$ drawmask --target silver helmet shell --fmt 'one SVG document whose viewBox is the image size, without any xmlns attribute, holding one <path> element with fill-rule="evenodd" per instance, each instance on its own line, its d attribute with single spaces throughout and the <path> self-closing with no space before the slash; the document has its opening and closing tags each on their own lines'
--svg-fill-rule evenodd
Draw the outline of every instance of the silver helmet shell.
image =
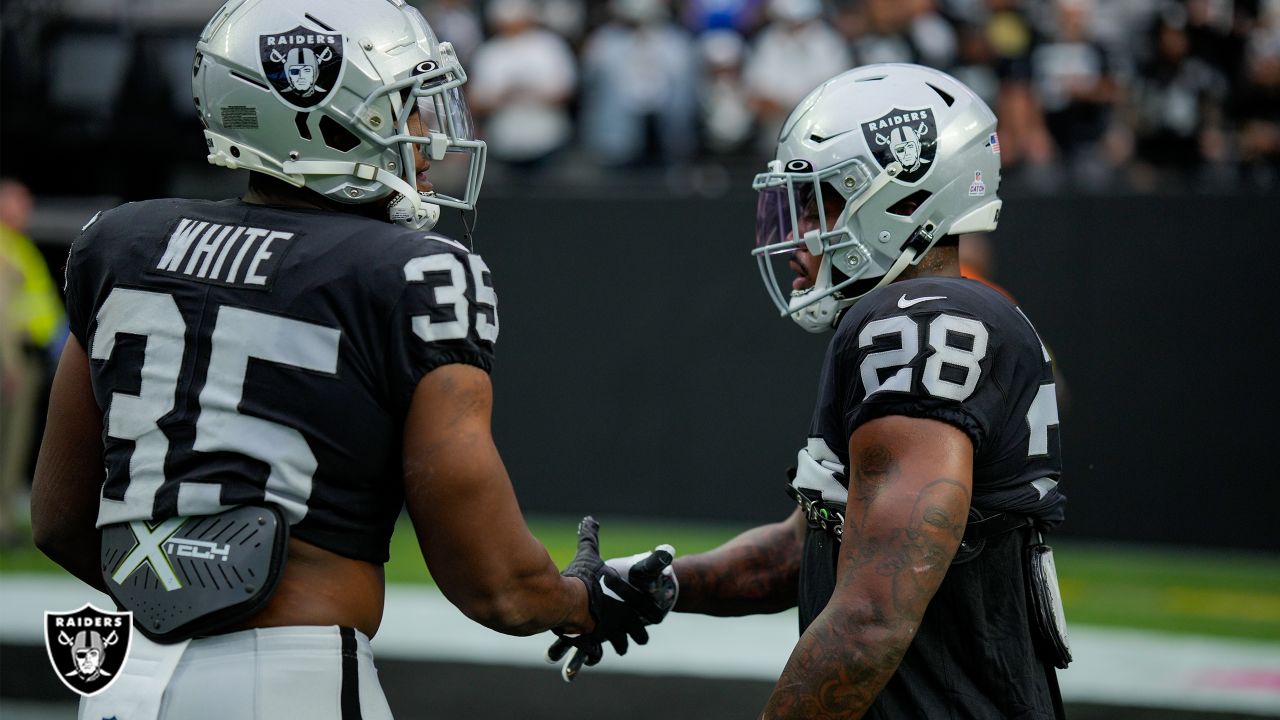
<svg viewBox="0 0 1280 720">
<path fill-rule="evenodd" d="M 471 117 L 459 88 L 467 78 L 450 44 L 439 40 L 418 10 L 399 0 L 230 0 L 217 12 L 201 34 L 193 66 L 193 98 L 205 128 L 209 162 L 224 167 L 256 171 L 311 190 L 339 203 L 365 203 L 388 199 L 390 219 L 418 228 L 435 221 L 439 206 L 473 209 L 482 181 L 486 155 L 485 143 L 475 139 Z M 467 166 L 457 193 L 418 193 L 414 150 L 420 146 L 435 163 L 449 156 L 465 155 Z M 408 123 L 415 114 L 421 122 L 415 129 Z"/>
<path fill-rule="evenodd" d="M 813 333 L 833 328 L 841 313 L 869 291 L 896 279 L 908 265 L 915 264 L 945 235 L 992 230 L 997 226 L 1001 202 L 997 195 L 1000 176 L 1000 158 L 995 115 L 977 95 L 951 76 L 937 70 L 910 64 L 879 64 L 855 68 L 826 81 L 800 102 L 781 128 L 776 158 L 753 182 L 758 197 L 756 256 L 767 289 L 779 310 Z M 803 246 L 822 262 L 813 287 L 785 292 L 772 260 Z M 827 216 L 835 192 L 843 209 L 833 219 Z"/>
</svg>

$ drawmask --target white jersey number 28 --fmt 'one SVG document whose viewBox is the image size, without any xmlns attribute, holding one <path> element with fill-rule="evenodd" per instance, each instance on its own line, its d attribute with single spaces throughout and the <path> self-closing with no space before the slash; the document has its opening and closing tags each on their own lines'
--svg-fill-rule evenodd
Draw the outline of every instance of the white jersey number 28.
<svg viewBox="0 0 1280 720">
<path fill-rule="evenodd" d="M 990 335 L 985 325 L 977 320 L 940 313 L 928 324 L 927 343 L 933 351 L 922 369 L 921 383 L 925 390 L 936 397 L 962 402 L 972 395 L 981 377 L 981 362 L 986 356 Z M 899 347 L 868 354 L 862 361 L 860 373 L 866 397 L 882 391 L 911 392 L 915 374 L 910 365 L 919 352 L 919 323 L 909 316 L 894 316 L 869 322 L 858 335 L 858 348 L 870 348 L 878 338 L 897 336 Z M 1029 432 L 1028 456 L 1042 456 L 1049 452 L 1048 430 L 1059 423 L 1054 383 L 1042 384 L 1026 415 Z M 942 374 L 944 363 L 964 372 L 963 382 L 944 378 Z M 881 382 L 881 370 L 899 368 Z M 1048 363 L 1051 357 L 1042 346 L 1044 358 Z"/>
<path fill-rule="evenodd" d="M 986 355 L 989 338 L 987 326 L 976 320 L 941 313 L 929 323 L 927 341 L 933 352 L 923 368 L 922 383 L 928 392 L 938 397 L 962 401 L 973 393 L 981 374 L 980 362 Z M 917 321 L 908 316 L 895 316 L 870 322 L 863 328 L 858 337 L 859 348 L 870 348 L 877 338 L 895 335 L 899 338 L 899 349 L 870 353 L 863 361 L 860 371 L 866 397 L 880 391 L 910 391 L 915 374 L 908 365 L 917 356 L 919 329 Z M 965 372 L 964 382 L 957 382 L 941 377 L 944 363 L 960 368 Z M 949 344 L 952 335 L 971 339 L 971 345 L 967 348 Z M 898 371 L 881 383 L 879 370 L 900 366 Z"/>
</svg>

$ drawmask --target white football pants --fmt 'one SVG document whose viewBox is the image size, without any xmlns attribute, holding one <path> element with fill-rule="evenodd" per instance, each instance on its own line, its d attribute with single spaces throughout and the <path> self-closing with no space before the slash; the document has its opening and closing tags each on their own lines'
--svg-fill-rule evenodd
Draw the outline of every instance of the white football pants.
<svg viewBox="0 0 1280 720">
<path fill-rule="evenodd" d="M 129 657 L 117 680 L 102 693 L 81 700 L 79 718 L 86 720 L 116 717 L 143 720 L 278 720 L 286 718 L 306 718 L 310 720 L 389 720 L 393 717 L 379 683 L 367 636 L 350 628 L 299 626 L 255 629 L 196 639 L 177 645 L 158 645 L 134 631 Z"/>
</svg>

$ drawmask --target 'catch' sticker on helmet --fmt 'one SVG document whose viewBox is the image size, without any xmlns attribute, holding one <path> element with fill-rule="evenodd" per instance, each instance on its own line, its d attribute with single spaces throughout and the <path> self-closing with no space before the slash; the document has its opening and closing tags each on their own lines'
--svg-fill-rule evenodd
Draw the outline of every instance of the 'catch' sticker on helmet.
<svg viewBox="0 0 1280 720">
<path fill-rule="evenodd" d="M 883 169 L 896 160 L 902 165 L 904 171 L 893 180 L 904 185 L 914 185 L 924 179 L 932 169 L 932 164 L 936 155 L 937 127 L 933 108 L 927 107 L 918 109 L 906 110 L 895 108 L 877 118 L 865 121 L 861 124 L 865 139 L 876 163 Z"/>
<path fill-rule="evenodd" d="M 329 97 L 332 90 L 340 84 L 344 66 L 343 40 L 340 33 L 325 33 L 299 27 L 288 31 L 260 36 L 260 59 L 263 73 L 280 99 L 288 106 L 301 111 L 309 111 L 320 105 Z"/>
</svg>

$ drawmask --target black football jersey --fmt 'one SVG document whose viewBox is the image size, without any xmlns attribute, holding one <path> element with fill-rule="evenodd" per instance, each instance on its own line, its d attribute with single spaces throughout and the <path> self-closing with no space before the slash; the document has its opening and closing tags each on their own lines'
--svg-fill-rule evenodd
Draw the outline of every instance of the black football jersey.
<svg viewBox="0 0 1280 720">
<path fill-rule="evenodd" d="M 973 507 L 986 511 L 1010 511 L 1032 516 L 1042 528 L 1051 528 L 1063 519 L 1065 499 L 1058 486 L 1061 467 L 1056 396 L 1050 356 L 1026 316 L 1003 295 L 971 279 L 945 277 L 904 280 L 873 291 L 846 312 L 829 347 L 821 377 L 818 402 L 810 435 L 821 438 L 847 468 L 849 438 L 860 425 L 883 416 L 897 415 L 938 420 L 952 424 L 968 435 L 974 446 Z"/>
<path fill-rule="evenodd" d="M 343 556 L 379 563 L 387 559 L 390 534 L 403 504 L 402 426 L 415 386 L 424 374 L 445 363 L 463 363 L 490 370 L 498 331 L 496 297 L 485 261 L 451 239 L 355 215 L 317 210 L 262 207 L 235 200 L 216 202 L 166 199 L 125 205 L 96 217 L 73 245 L 66 272 L 69 327 L 90 356 L 92 388 L 103 414 L 106 479 L 102 488 L 98 525 L 214 513 L 235 505 L 269 503 L 283 510 L 295 536 Z"/>
<path fill-rule="evenodd" d="M 1057 486 L 1061 468 L 1056 398 L 1051 361 L 1028 318 L 1004 296 L 977 281 L 959 278 L 919 278 L 892 283 L 865 296 L 845 314 L 828 348 L 810 437 L 820 437 L 847 468 L 849 438 L 860 425 L 889 414 L 932 419 L 952 424 L 967 434 L 974 447 L 972 507 L 986 512 L 1009 511 L 1030 516 L 1045 530 L 1063 519 L 1065 499 Z M 1022 555 L 1030 530 L 1024 528 L 987 539 L 954 562 L 934 595 L 899 666 L 866 714 L 868 719 L 955 717 L 1048 719 L 1055 716 L 1046 677 L 1031 640 Z M 824 608 L 836 588 L 839 544 L 822 530 L 810 529 L 806 537 L 798 600 L 802 633 Z"/>
</svg>

